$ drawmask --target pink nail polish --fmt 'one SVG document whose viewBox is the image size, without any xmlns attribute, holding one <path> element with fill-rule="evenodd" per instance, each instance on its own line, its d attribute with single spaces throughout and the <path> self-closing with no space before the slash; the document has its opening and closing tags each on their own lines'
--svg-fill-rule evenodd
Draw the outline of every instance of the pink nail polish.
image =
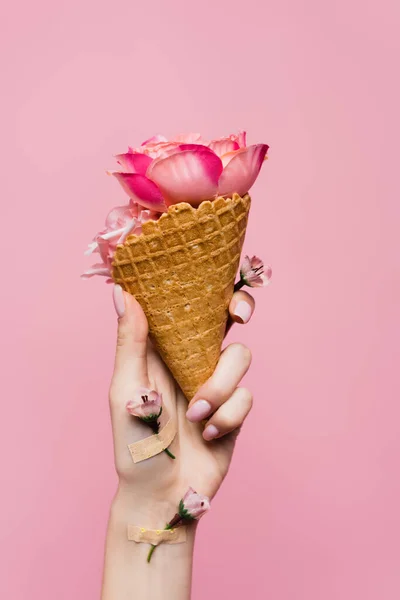
<svg viewBox="0 0 400 600">
<path fill-rule="evenodd" d="M 209 441 L 213 439 L 219 435 L 219 430 L 214 425 L 210 424 L 205 429 L 203 433 L 203 438 L 207 441 Z"/>
<path fill-rule="evenodd" d="M 244 301 L 240 301 L 236 306 L 234 311 L 234 315 L 243 323 L 247 323 L 249 320 L 251 316 L 251 305 Z"/>
<path fill-rule="evenodd" d="M 186 414 L 187 419 L 192 422 L 199 422 L 210 414 L 211 410 L 211 405 L 208 401 L 204 400 L 198 400 L 189 408 Z"/>
<path fill-rule="evenodd" d="M 113 289 L 113 300 L 115 309 L 119 318 L 123 317 L 125 313 L 125 304 L 123 292 L 122 288 L 120 285 L 116 284 Z"/>
</svg>

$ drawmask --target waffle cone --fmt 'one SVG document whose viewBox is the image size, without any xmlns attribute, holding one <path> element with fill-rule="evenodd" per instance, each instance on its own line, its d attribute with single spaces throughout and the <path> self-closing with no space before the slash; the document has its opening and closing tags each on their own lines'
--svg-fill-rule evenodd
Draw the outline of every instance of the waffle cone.
<svg viewBox="0 0 400 600">
<path fill-rule="evenodd" d="M 228 318 L 228 307 L 233 293 L 234 283 L 239 264 L 251 200 L 247 193 L 243 198 L 234 193 L 232 198 L 219 198 L 201 203 L 197 209 L 186 203 L 174 204 L 156 221 L 149 221 L 143 224 L 141 236 L 131 235 L 116 249 L 113 265 L 113 279 L 136 298 L 141 305 L 148 319 L 150 334 L 157 349 L 189 401 L 201 385 L 212 375 L 219 358 Z"/>
</svg>

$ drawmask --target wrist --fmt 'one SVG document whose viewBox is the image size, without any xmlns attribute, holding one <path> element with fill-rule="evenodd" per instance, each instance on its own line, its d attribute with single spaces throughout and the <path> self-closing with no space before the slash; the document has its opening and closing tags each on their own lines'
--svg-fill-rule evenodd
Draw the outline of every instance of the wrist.
<svg viewBox="0 0 400 600">
<path fill-rule="evenodd" d="M 180 600 L 187 600 L 190 596 L 192 561 L 196 527 L 196 521 L 186 527 L 186 542 L 174 544 L 162 543 L 158 545 L 150 564 L 146 562 L 152 545 L 128 540 L 128 524 L 151 529 L 163 529 L 176 513 L 176 505 L 172 502 L 157 498 L 151 495 L 145 498 L 143 493 L 137 492 L 130 486 L 120 484 L 112 503 L 108 528 L 105 561 L 105 570 L 102 600 L 113 600 L 117 597 L 147 598 L 149 600 L 158 600 L 165 597 L 165 589 L 169 590 L 171 599 Z"/>
<path fill-rule="evenodd" d="M 142 492 L 131 485 L 127 485 L 122 482 L 120 482 L 111 507 L 111 517 L 114 523 L 127 529 L 128 525 L 135 525 L 149 529 L 164 529 L 177 513 L 178 508 L 176 500 L 171 500 L 163 496 L 156 495 L 149 493 L 146 497 Z M 194 538 L 198 522 L 195 519 L 186 526 L 188 539 Z"/>
</svg>

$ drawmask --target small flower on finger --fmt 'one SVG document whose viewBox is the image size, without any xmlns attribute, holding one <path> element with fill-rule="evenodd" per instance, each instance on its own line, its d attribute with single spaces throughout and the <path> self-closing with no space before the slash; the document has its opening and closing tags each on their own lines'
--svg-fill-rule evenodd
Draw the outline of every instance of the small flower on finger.
<svg viewBox="0 0 400 600">
<path fill-rule="evenodd" d="M 133 399 L 128 402 L 126 406 L 127 410 L 131 415 L 139 418 L 148 423 L 156 421 L 162 412 L 162 395 L 157 393 L 155 390 L 150 390 L 146 388 L 139 388 L 136 392 Z"/>
<path fill-rule="evenodd" d="M 256 256 L 250 257 L 246 255 L 240 268 L 240 280 L 235 285 L 235 292 L 245 285 L 252 287 L 263 287 L 269 284 L 272 274 L 272 270 L 270 266 L 264 266 L 263 260 Z"/>
<path fill-rule="evenodd" d="M 160 394 L 156 391 L 142 387 L 137 389 L 132 400 L 127 403 L 126 408 L 130 415 L 138 418 L 151 427 L 154 434 L 158 434 L 160 429 L 160 424 L 158 420 L 162 413 L 162 394 Z M 175 457 L 167 447 L 164 451 L 170 458 L 175 459 Z"/>
<path fill-rule="evenodd" d="M 189 487 L 187 491 L 179 503 L 178 511 L 165 527 L 165 530 L 169 530 L 189 523 L 195 520 L 199 520 L 204 514 L 210 510 L 210 499 L 206 496 L 198 494 L 192 487 Z M 147 562 L 150 562 L 151 558 L 156 546 L 152 544 L 147 558 Z"/>
</svg>

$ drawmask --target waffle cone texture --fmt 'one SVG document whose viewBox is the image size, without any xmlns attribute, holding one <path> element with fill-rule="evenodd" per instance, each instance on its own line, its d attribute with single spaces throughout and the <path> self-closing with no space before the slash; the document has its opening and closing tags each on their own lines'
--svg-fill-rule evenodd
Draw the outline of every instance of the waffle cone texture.
<svg viewBox="0 0 400 600">
<path fill-rule="evenodd" d="M 212 375 L 219 358 L 228 318 L 228 311 L 245 235 L 251 200 L 248 194 L 242 197 L 234 193 L 232 198 L 219 198 L 201 203 L 197 209 L 186 203 L 174 204 L 156 221 L 149 221 L 143 224 L 141 235 L 130 235 L 116 250 L 113 263 L 113 280 L 126 291 L 132 294 L 141 305 L 148 319 L 150 335 L 158 351 L 189 401 L 204 382 Z"/>
</svg>

